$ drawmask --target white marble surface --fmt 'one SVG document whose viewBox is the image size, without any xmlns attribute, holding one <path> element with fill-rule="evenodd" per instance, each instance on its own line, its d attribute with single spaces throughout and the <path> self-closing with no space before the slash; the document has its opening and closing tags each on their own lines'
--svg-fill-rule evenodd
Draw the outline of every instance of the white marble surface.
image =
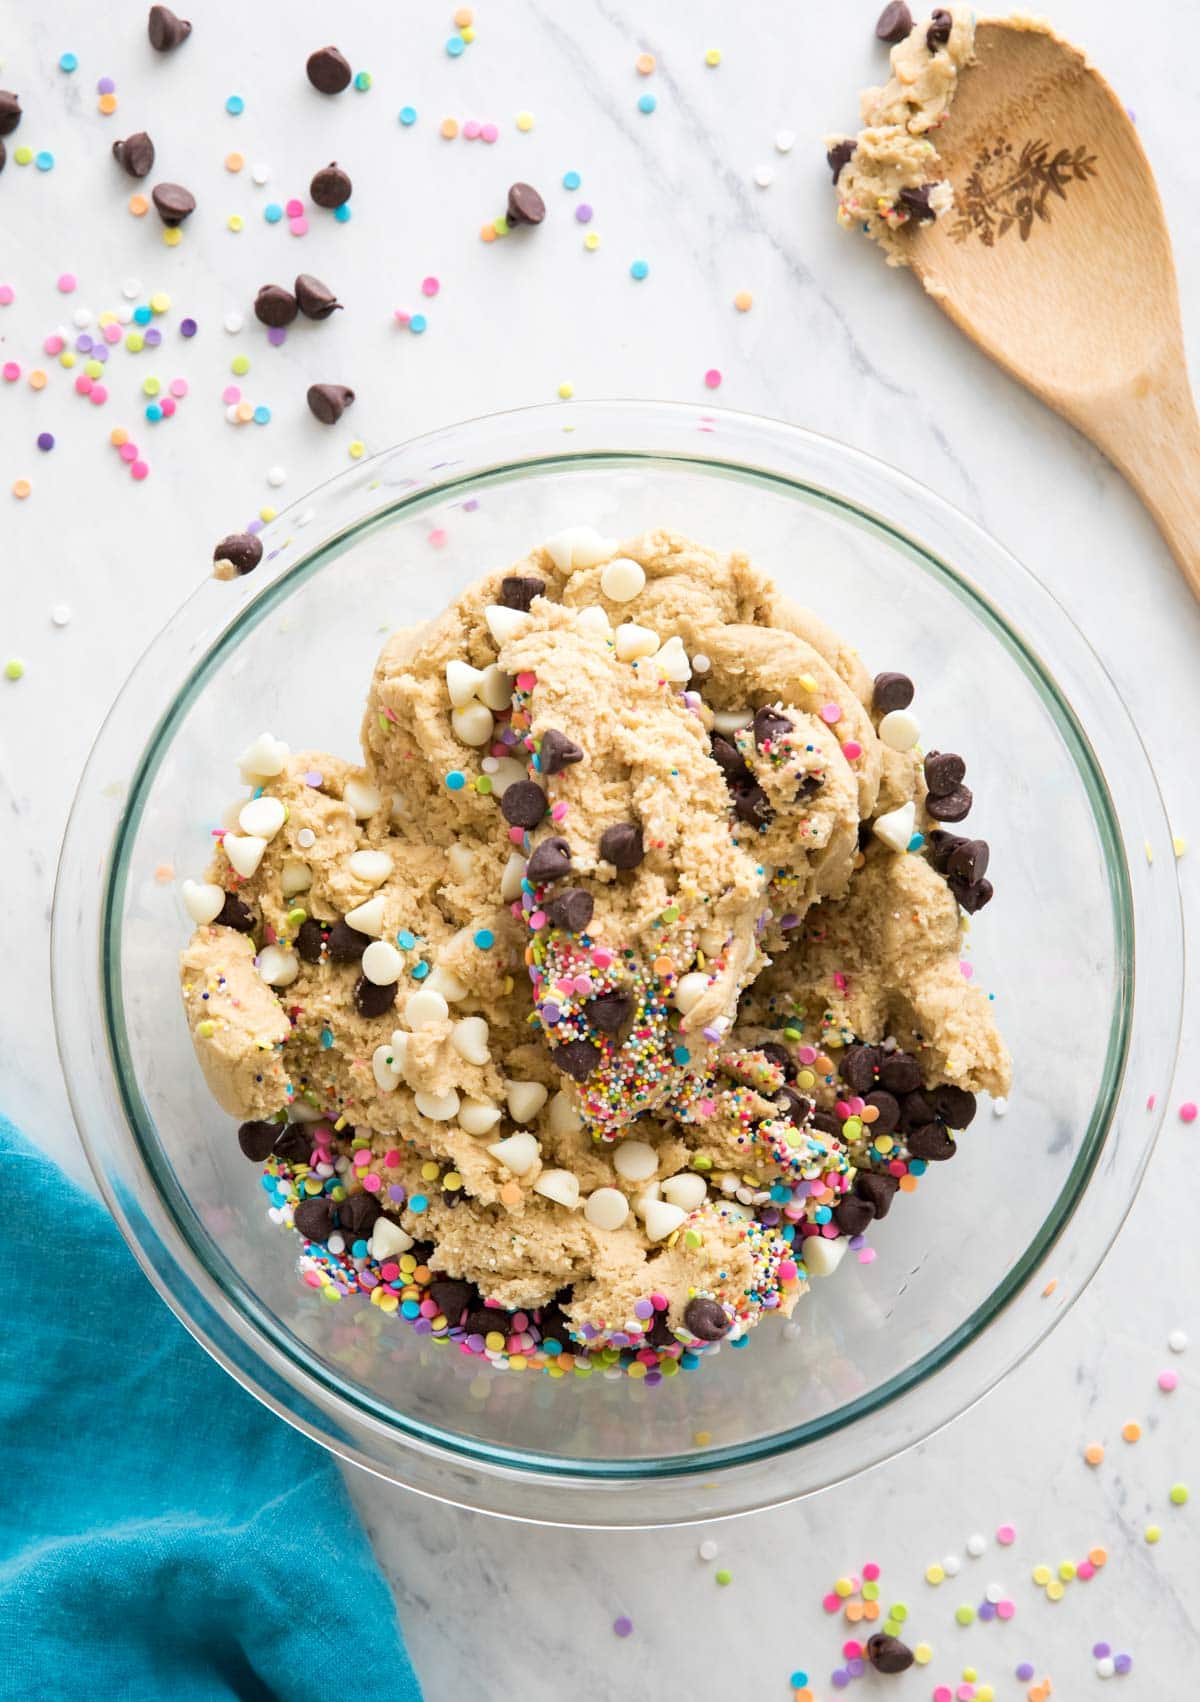
<svg viewBox="0 0 1200 1702">
<path fill-rule="evenodd" d="M 893 460 L 991 529 L 1051 585 L 1104 657 L 1152 752 L 1177 830 L 1197 836 L 1194 723 L 1200 614 L 1122 481 L 1083 443 L 959 338 L 911 283 L 835 227 L 817 137 L 853 121 L 855 89 L 882 64 L 871 38 L 873 5 L 721 5 L 720 0 L 479 0 L 479 40 L 453 62 L 444 52 L 450 3 L 386 8 L 195 0 L 196 31 L 170 60 L 153 56 L 136 5 L 101 9 L 71 0 L 8 9 L 0 83 L 22 93 L 28 116 L 10 147 L 0 184 L 0 283 L 18 300 L 0 311 L 0 358 L 34 365 L 42 336 L 77 306 L 115 307 L 128 277 L 176 303 L 161 352 L 109 365 L 112 401 L 96 411 L 56 367 L 43 394 L 0 386 L 0 653 L 24 657 L 27 676 L 0 684 L 0 867 L 6 872 L 2 1106 L 76 1171 L 81 1168 L 53 1046 L 47 985 L 47 924 L 55 853 L 79 766 L 130 665 L 202 572 L 211 542 L 264 504 L 296 497 L 344 464 L 354 435 L 374 448 L 463 415 L 575 393 L 702 398 L 704 371 L 725 373 L 718 401 L 812 426 Z M 1137 1655 L 1122 1695 L 1177 1696 L 1200 1626 L 1189 1598 L 1200 1572 L 1197 1512 L 1164 1506 L 1166 1485 L 1196 1467 L 1199 1324 L 1192 1168 L 1196 1141 L 1172 1111 L 1147 1184 L 1097 1282 L 1057 1332 L 1000 1390 L 914 1454 L 826 1496 L 715 1532 L 733 1585 L 719 1590 L 695 1554 L 699 1533 L 584 1535 L 504 1525 L 355 1484 L 392 1578 L 429 1699 L 787 1697 L 788 1674 L 807 1666 L 822 1698 L 838 1645 L 818 1598 L 834 1575 L 870 1556 L 885 1564 L 885 1590 L 912 1603 L 911 1627 L 937 1648 L 925 1674 L 910 1673 L 893 1692 L 925 1697 L 936 1679 L 957 1682 L 965 1658 L 998 1697 L 1024 1694 L 1011 1673 L 1025 1655 L 1079 1699 L 1097 1684 L 1089 1646 L 1098 1637 Z M 1178 254 L 1185 321 L 1200 336 L 1199 10 L 1150 1 L 1061 0 L 1054 18 L 1114 75 L 1160 177 Z M 291 339 L 281 354 L 252 329 L 230 336 L 220 322 L 255 286 L 303 268 L 329 278 L 348 311 Z M 177 250 L 123 210 L 130 187 L 108 159 L 109 142 L 146 126 L 160 148 L 156 174 L 187 182 L 201 202 Z M 261 204 L 300 190 L 317 164 L 338 156 L 355 178 L 354 219 L 346 229 L 317 217 L 303 242 L 261 222 Z M 168 425 L 137 428 L 153 473 L 135 487 L 106 444 L 113 424 L 134 427 L 140 377 L 186 375 L 192 388 Z M 543 186 L 552 210 L 533 238 L 485 247 L 476 234 L 518 176 Z M 331 34 L 374 86 L 320 103 L 302 80 L 302 57 Z M 1052 1608 L 1028 1582 L 1037 1561 L 1105 1542 L 1114 1557 Z M 963 1565 L 970 1577 L 932 1591 L 923 1568 L 1004 1519 L 1019 1526 L 1019 1545 Z M 252 400 L 267 400 L 275 420 L 235 432 L 223 422 L 220 388 L 239 352 L 251 354 Z M 304 411 L 303 387 L 315 378 L 355 385 L 361 399 L 339 428 L 325 432 Z M 1003 1580 L 1019 1603 L 1010 1625 L 960 1630 L 952 1608 Z M 1168 1329 L 1182 1326 L 1197 1340 L 1178 1364 L 1184 1387 L 1157 1394 Z M 602 247 L 584 252 L 561 174 L 574 167 Z M 442 142 L 445 114 L 496 119 L 502 139 Z M 272 167 L 266 189 L 220 164 L 232 147 Z M 1200 1047 L 1191 1042 L 1180 1065 L 1172 1106 L 1200 1085 Z M 58 157 L 48 176 L 12 163 L 15 144 L 50 147 Z M 116 79 L 120 110 L 111 120 L 95 113 L 95 78 Z M 427 310 L 423 338 L 396 331 L 396 306 Z M 1096 1435 L 1112 1444 L 1105 1468 L 1092 1473 L 1080 1446 Z M 1138 1415 L 1147 1436 L 1135 1449 L 1117 1439 L 1120 1422 Z M 182 312 L 202 324 L 190 346 L 173 329 Z M 1179 868 L 1194 917 L 1197 859 Z M 658 53 L 659 71 L 644 82 L 635 54 Z M 1166 1532 L 1157 1549 L 1139 1538 L 1159 1516 Z M 23 473 L 35 490 L 25 504 L 7 494 Z M 624 1643 L 610 1631 L 617 1612 L 637 1629 Z M 81 288 L 60 298 L 54 280 L 65 269 Z M 73 78 L 56 69 L 59 52 L 79 54 Z M 754 311 L 739 315 L 733 292 L 754 291 Z M 426 273 L 441 278 L 436 300 L 418 293 Z M 647 89 L 659 110 L 644 118 L 634 102 Z M 246 111 L 228 118 L 224 98 L 239 91 Z M 48 457 L 33 447 L 51 429 L 59 446 Z M 785 157 L 772 142 L 780 129 L 796 132 Z M 410 102 L 419 122 L 401 130 L 397 111 Z M 627 275 L 634 258 L 650 262 L 641 285 Z M 278 493 L 265 484 L 270 466 L 289 478 Z M 72 620 L 56 629 L 51 606 L 65 602 Z"/>
</svg>

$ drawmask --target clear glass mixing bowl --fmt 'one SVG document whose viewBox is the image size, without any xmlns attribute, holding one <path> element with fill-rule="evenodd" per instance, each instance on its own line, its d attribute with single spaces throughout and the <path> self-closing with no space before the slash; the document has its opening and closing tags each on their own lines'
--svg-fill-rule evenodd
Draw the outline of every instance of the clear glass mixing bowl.
<svg viewBox="0 0 1200 1702">
<path fill-rule="evenodd" d="M 630 1525 L 706 1519 L 779 1502 L 830 1484 L 906 1447 L 963 1410 L 1035 1346 L 1088 1282 L 1119 1229 L 1153 1146 L 1177 1044 L 1182 970 L 1179 900 L 1166 820 L 1147 759 L 1114 686 L 1058 604 L 995 542 L 936 496 L 869 457 L 784 424 L 684 406 L 611 402 L 510 413 L 441 431 L 356 465 L 270 524 L 262 567 L 234 585 L 206 581 L 149 649 L 111 712 L 80 784 L 63 851 L 54 911 L 53 970 L 58 1039 L 77 1121 L 104 1196 L 147 1274 L 187 1327 L 246 1387 L 327 1447 L 414 1489 L 494 1513 L 560 1523 Z M 871 669 L 901 669 L 916 679 L 922 725 L 967 757 L 977 801 L 970 828 L 990 841 L 997 898 L 972 926 L 973 960 L 1013 1051 L 1017 1078 L 1006 1119 L 984 1105 L 958 1156 L 871 1232 L 876 1263 L 847 1262 L 803 1301 L 791 1326 L 766 1322 L 746 1345 L 651 1389 L 628 1381 L 491 1372 L 351 1299 L 331 1307 L 295 1278 L 296 1241 L 266 1221 L 265 1196 L 195 1066 L 176 988 L 176 959 L 188 926 L 163 865 L 194 874 L 207 862 L 210 828 L 235 789 L 235 754 L 260 730 L 352 756 L 371 665 L 388 627 L 429 617 L 483 568 L 508 563 L 551 532 L 581 521 L 617 537 L 669 525 L 719 549 L 740 548 L 859 646 Z"/>
</svg>

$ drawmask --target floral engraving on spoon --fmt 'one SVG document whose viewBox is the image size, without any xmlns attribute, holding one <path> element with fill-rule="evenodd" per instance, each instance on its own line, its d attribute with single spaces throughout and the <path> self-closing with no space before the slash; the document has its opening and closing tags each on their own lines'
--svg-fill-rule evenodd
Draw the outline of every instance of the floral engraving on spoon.
<svg viewBox="0 0 1200 1702">
<path fill-rule="evenodd" d="M 1069 184 L 1086 182 L 1098 174 L 1097 156 L 1089 153 L 1085 145 L 1053 151 L 1051 142 L 1031 138 L 1016 154 L 1013 144 L 1003 137 L 979 155 L 961 191 L 955 194 L 960 211 L 949 233 L 960 244 L 974 234 L 989 248 L 1015 227 L 1023 241 L 1027 241 L 1037 221 L 1050 222 L 1052 196 L 1065 200 Z"/>
</svg>

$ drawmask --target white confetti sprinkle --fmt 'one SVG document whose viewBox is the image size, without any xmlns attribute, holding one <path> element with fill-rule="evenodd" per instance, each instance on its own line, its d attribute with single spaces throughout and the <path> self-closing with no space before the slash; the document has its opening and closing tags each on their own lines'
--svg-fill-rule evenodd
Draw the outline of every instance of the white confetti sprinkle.
<svg viewBox="0 0 1200 1702">
<path fill-rule="evenodd" d="M 253 165 L 251 173 L 252 179 L 255 184 L 261 186 L 268 182 L 271 174 L 269 166 L 265 164 L 260 163 Z"/>
<path fill-rule="evenodd" d="M 1178 1354 L 1184 1353 L 1188 1345 L 1188 1335 L 1183 1329 L 1173 1329 L 1168 1336 L 1168 1345 L 1171 1351 Z"/>
<path fill-rule="evenodd" d="M 1004 1586 L 999 1583 L 992 1583 L 987 1586 L 985 1593 L 985 1598 L 990 1604 L 995 1605 L 1004 1599 Z"/>
<path fill-rule="evenodd" d="M 943 1559 L 942 1564 L 943 1569 L 947 1577 L 953 1577 L 957 1575 L 961 1567 L 961 1562 L 958 1556 L 952 1555 L 948 1555 Z"/>
<path fill-rule="evenodd" d="M 139 279 L 132 277 L 126 279 L 122 287 L 122 293 L 128 300 L 134 300 L 142 293 L 142 287 Z"/>
<path fill-rule="evenodd" d="M 712 665 L 710 659 L 705 653 L 698 653 L 692 657 L 692 664 L 693 672 L 699 674 L 707 673 Z"/>
<path fill-rule="evenodd" d="M 234 309 L 225 315 L 223 321 L 224 328 L 228 334 L 236 334 L 241 331 L 244 325 L 244 316 Z"/>
<path fill-rule="evenodd" d="M 1009 1107 L 1009 1100 L 1005 1097 L 1001 1096 L 993 1100 L 992 1105 L 993 1116 L 1002 1117 L 1008 1113 Z"/>
<path fill-rule="evenodd" d="M 237 404 L 229 404 L 225 410 L 225 417 L 228 423 L 235 425 L 242 423 L 239 419 Z"/>
<path fill-rule="evenodd" d="M 700 1559 L 707 1562 L 715 1559 L 719 1551 L 717 1542 L 712 1539 L 705 1539 L 699 1545 L 697 1551 Z"/>
<path fill-rule="evenodd" d="M 71 607 L 65 603 L 58 603 L 51 608 L 50 614 L 53 625 L 57 627 L 64 627 L 70 622 L 72 615 Z"/>
<path fill-rule="evenodd" d="M 1106 1656 L 1098 1659 L 1096 1663 L 1096 1674 L 1103 1679 L 1109 1678 L 1115 1674 L 1115 1659 L 1111 1656 Z"/>
<path fill-rule="evenodd" d="M 130 325 L 133 321 L 133 308 L 123 304 L 115 310 L 115 316 L 118 322 L 123 325 Z"/>
<path fill-rule="evenodd" d="M 274 466 L 268 470 L 266 477 L 267 483 L 271 486 L 277 488 L 286 483 L 287 475 L 285 468 Z"/>
<path fill-rule="evenodd" d="M 756 167 L 753 175 L 755 184 L 762 189 L 770 186 L 774 180 L 774 169 L 768 165 L 763 164 Z"/>
<path fill-rule="evenodd" d="M 80 329 L 84 329 L 92 323 L 94 317 L 90 309 L 81 306 L 75 310 L 72 316 L 74 325 Z"/>
<path fill-rule="evenodd" d="M 782 128 L 775 136 L 775 147 L 779 153 L 786 154 L 790 152 L 796 142 L 796 132 Z"/>
<path fill-rule="evenodd" d="M 974 1533 L 967 1539 L 966 1546 L 967 1552 L 972 1558 L 977 1558 L 983 1555 L 987 1546 L 987 1539 L 982 1533 Z"/>
</svg>

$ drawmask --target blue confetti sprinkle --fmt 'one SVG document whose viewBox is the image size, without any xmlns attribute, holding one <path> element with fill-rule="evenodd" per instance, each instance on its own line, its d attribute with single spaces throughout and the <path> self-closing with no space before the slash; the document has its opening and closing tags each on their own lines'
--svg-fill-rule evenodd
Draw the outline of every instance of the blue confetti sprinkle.
<svg viewBox="0 0 1200 1702">
<path fill-rule="evenodd" d="M 245 105 L 244 98 L 239 95 L 235 94 L 230 96 L 226 99 L 225 106 L 226 111 L 231 115 L 236 116 L 240 115 L 244 111 Z"/>
<path fill-rule="evenodd" d="M 412 126 L 417 120 L 418 115 L 416 109 L 409 104 L 401 108 L 399 115 L 399 121 L 403 126 L 408 127 Z"/>
</svg>

